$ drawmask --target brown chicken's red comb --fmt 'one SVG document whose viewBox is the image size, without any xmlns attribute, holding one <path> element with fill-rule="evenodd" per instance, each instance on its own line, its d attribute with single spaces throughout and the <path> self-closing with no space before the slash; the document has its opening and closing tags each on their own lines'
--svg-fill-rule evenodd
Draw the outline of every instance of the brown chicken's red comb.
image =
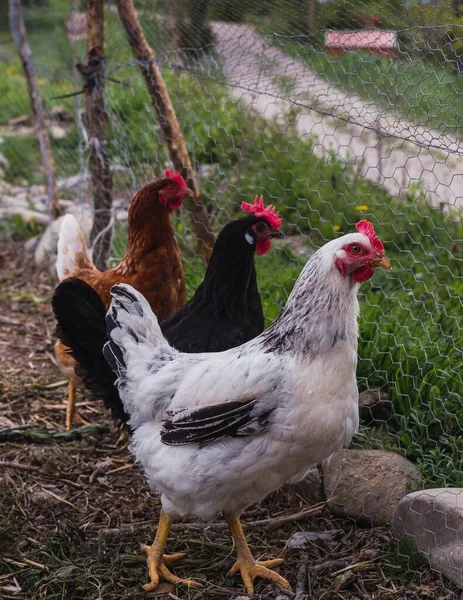
<svg viewBox="0 0 463 600">
<path fill-rule="evenodd" d="M 164 173 L 165 177 L 171 179 L 177 183 L 180 187 L 184 188 L 188 187 L 184 179 L 180 173 L 174 170 L 166 169 Z"/>
<path fill-rule="evenodd" d="M 246 202 L 242 202 L 241 209 L 246 212 L 253 213 L 255 216 L 264 218 L 267 220 L 271 227 L 278 229 L 282 223 L 282 219 L 273 206 L 274 205 L 268 205 L 266 208 L 264 204 L 264 199 L 262 194 L 259 199 L 256 195 L 253 205 Z"/>
<path fill-rule="evenodd" d="M 379 253 L 384 253 L 384 247 L 381 241 L 377 236 L 375 232 L 373 224 L 367 220 L 362 220 L 356 224 L 356 230 L 365 235 L 369 238 L 371 244 L 374 250 Z"/>
</svg>

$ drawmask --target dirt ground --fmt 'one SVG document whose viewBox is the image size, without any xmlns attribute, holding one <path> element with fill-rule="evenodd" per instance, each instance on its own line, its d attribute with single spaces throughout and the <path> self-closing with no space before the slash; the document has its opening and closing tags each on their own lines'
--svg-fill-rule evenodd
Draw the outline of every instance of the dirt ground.
<svg viewBox="0 0 463 600">
<path fill-rule="evenodd" d="M 149 490 L 139 469 L 133 466 L 127 445 L 118 445 L 118 432 L 100 404 L 80 390 L 78 396 L 79 411 L 92 424 L 64 434 L 66 384 L 56 386 L 63 378 L 53 362 L 54 324 L 49 303 L 54 283 L 47 274 L 35 271 L 21 244 L 0 236 L 0 346 L 1 362 L 0 399 L 0 599 L 117 599 L 155 597 L 142 589 L 147 577 L 140 543 L 151 543 L 159 510 L 159 500 Z M 242 519 L 255 557 L 285 556 L 286 562 L 279 570 L 292 584 L 298 600 L 455 599 L 463 597 L 408 550 L 399 550 L 387 529 L 364 529 L 347 520 L 334 519 L 322 504 L 307 514 L 307 486 L 288 486 L 258 505 L 249 508 Z M 181 577 L 195 577 L 204 585 L 199 591 L 163 584 L 160 591 L 166 598 L 198 600 L 245 597 L 239 576 L 230 578 L 225 575 L 234 562 L 234 547 L 220 517 L 211 525 L 177 524 L 169 539 L 168 552 L 185 552 L 188 556 L 174 565 L 173 571 Z M 282 600 L 289 597 L 268 582 L 256 580 L 256 598 Z M 314 540 L 304 549 L 284 549 L 292 534 L 310 531 Z"/>
</svg>

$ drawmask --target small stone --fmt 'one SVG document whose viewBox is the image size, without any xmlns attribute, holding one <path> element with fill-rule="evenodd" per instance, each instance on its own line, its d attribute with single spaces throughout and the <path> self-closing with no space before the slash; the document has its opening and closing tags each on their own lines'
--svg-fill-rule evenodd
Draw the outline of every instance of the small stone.
<svg viewBox="0 0 463 600">
<path fill-rule="evenodd" d="M 68 190 L 88 182 L 89 178 L 88 172 L 83 174 L 79 174 L 62 179 L 58 180 L 57 184 L 59 190 L 64 190 L 62 189 Z"/>
<path fill-rule="evenodd" d="M 37 246 L 38 246 L 39 240 L 36 236 L 34 236 L 25 242 L 24 247 L 25 251 L 28 252 L 34 252 Z"/>
<path fill-rule="evenodd" d="M 14 209 L 15 208 L 21 208 L 26 209 L 30 206 L 26 198 L 26 197 L 4 195 L 0 197 L 0 203 L 1 207 Z"/>
<path fill-rule="evenodd" d="M 396 453 L 377 450 L 348 450 L 344 449 L 331 458 L 323 467 L 325 490 L 328 506 L 335 516 L 346 516 L 354 519 L 362 524 L 374 526 L 382 526 L 391 523 L 398 503 L 409 492 L 420 486 L 422 480 L 417 468 L 409 461 Z"/>
<path fill-rule="evenodd" d="M 60 105 L 54 105 L 48 113 L 49 116 L 61 122 L 70 123 L 74 121 L 73 117 L 69 110 L 64 107 Z"/>
<path fill-rule="evenodd" d="M 60 126 L 56 125 L 53 125 L 49 127 L 49 131 L 52 137 L 56 139 L 60 139 L 65 138 L 67 134 L 66 129 Z"/>
<path fill-rule="evenodd" d="M 9 126 L 13 127 L 17 127 L 21 125 L 30 125 L 31 123 L 31 117 L 28 115 L 21 115 L 21 116 L 14 118 L 9 119 L 8 124 Z"/>
<path fill-rule="evenodd" d="M 414 492 L 404 497 L 399 504 L 393 520 L 393 530 L 397 536 L 413 543 L 426 557 L 432 567 L 442 573 L 459 586 L 463 586 L 463 488 L 437 488 Z"/>
<path fill-rule="evenodd" d="M 56 495 L 57 494 L 53 495 L 43 490 L 36 489 L 31 491 L 28 495 L 28 503 L 31 505 L 35 505 L 40 506 L 44 508 L 54 506 L 60 503 L 59 496 L 57 499 Z"/>
</svg>

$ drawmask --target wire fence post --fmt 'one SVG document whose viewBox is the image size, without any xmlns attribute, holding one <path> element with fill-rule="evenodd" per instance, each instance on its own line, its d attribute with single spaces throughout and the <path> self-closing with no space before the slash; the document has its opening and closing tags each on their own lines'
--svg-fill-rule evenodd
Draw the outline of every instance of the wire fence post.
<svg viewBox="0 0 463 600">
<path fill-rule="evenodd" d="M 106 129 L 108 118 L 105 107 L 104 92 L 105 67 L 104 44 L 104 0 L 88 0 L 87 11 L 87 63 L 83 64 L 79 63 L 76 67 L 82 76 L 84 81 L 86 104 L 85 124 L 88 136 L 89 156 L 89 163 L 94 206 L 94 221 L 90 236 L 93 247 L 93 259 L 96 266 L 103 271 L 106 267 L 111 245 L 112 231 L 112 180 L 107 149 L 107 140 Z"/>
<path fill-rule="evenodd" d="M 52 219 L 56 219 L 60 215 L 55 169 L 49 138 L 45 123 L 44 114 L 31 51 L 27 38 L 27 33 L 22 15 L 21 4 L 21 0 L 9 0 L 9 19 L 10 27 L 13 39 L 18 49 L 24 71 L 28 89 L 37 138 L 39 143 L 44 173 L 46 181 L 46 186 L 48 202 L 48 209 Z"/>
<path fill-rule="evenodd" d="M 191 213 L 192 228 L 197 239 L 197 252 L 203 259 L 208 259 L 211 253 L 215 238 L 209 223 L 209 218 L 205 207 L 201 199 L 199 189 L 191 161 L 181 129 L 165 83 L 159 68 L 155 62 L 154 51 L 148 43 L 139 22 L 132 0 L 118 0 L 117 5 L 120 17 L 125 29 L 134 55 L 138 62 L 149 92 L 175 168 L 183 175 L 189 188 L 194 192 L 194 199 L 188 199 L 187 207 Z"/>
</svg>

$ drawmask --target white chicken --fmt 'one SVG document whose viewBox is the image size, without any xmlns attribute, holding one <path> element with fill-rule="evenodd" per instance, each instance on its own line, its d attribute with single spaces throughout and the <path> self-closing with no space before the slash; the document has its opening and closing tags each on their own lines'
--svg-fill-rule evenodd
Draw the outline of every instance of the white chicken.
<svg viewBox="0 0 463 600">
<path fill-rule="evenodd" d="M 371 222 L 361 221 L 356 227 L 358 231 L 327 243 L 310 258 L 299 277 L 280 317 L 266 330 L 253 340 L 228 351 L 210 354 L 184 354 L 171 347 L 162 335 L 157 320 L 145 298 L 128 284 L 112 287 L 112 301 L 107 317 L 109 340 L 104 349 L 105 357 L 118 376 L 119 391 L 134 432 L 131 450 L 143 468 L 151 488 L 161 493 L 162 511 L 153 546 L 144 546 L 151 582 L 144 588 L 154 590 L 162 578 L 168 582 L 194 584 L 192 580 L 181 580 L 166 568 L 177 555 L 169 557 L 163 554 L 172 521 L 187 516 L 206 519 L 219 512 L 223 512 L 236 545 L 238 558 L 230 574 L 240 572 L 247 592 L 252 594 L 254 577 L 267 578 L 289 589 L 289 582 L 270 568 L 281 564 L 283 560 L 255 561 L 244 537 L 239 518 L 244 509 L 289 481 L 302 478 L 311 468 L 350 441 L 358 426 L 357 351 L 358 284 L 371 278 L 376 267 L 391 268 Z"/>
</svg>

